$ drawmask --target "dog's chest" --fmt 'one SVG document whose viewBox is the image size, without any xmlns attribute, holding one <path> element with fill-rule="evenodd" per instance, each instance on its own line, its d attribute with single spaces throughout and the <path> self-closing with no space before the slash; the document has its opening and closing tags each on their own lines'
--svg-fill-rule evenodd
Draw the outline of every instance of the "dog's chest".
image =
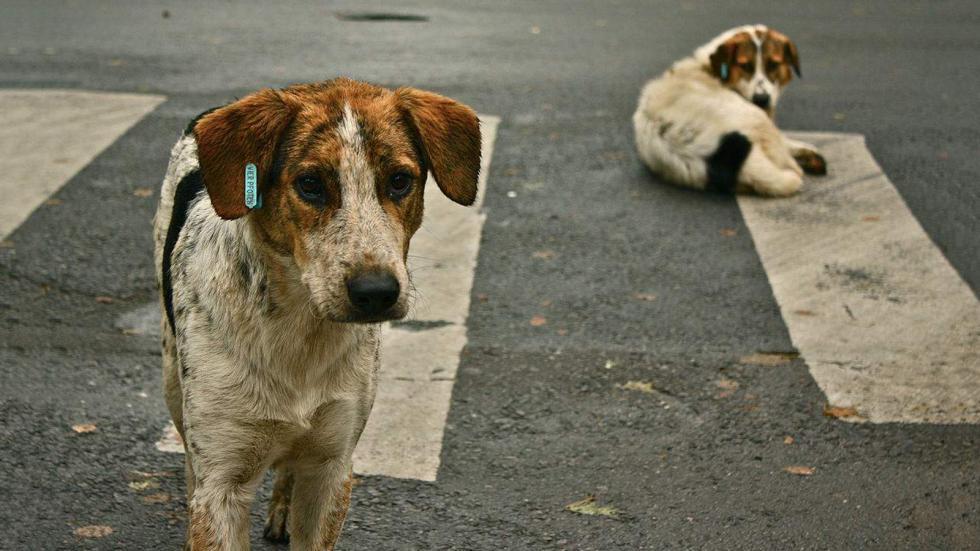
<svg viewBox="0 0 980 551">
<path fill-rule="evenodd" d="M 262 368 L 266 376 L 256 377 L 256 389 L 262 396 L 271 418 L 280 419 L 300 429 L 309 428 L 317 423 L 318 414 L 326 407 L 339 410 L 358 409 L 373 379 L 376 342 L 373 328 L 351 327 L 345 331 L 302 336 L 297 334 L 290 345 L 264 351 L 267 362 Z"/>
</svg>

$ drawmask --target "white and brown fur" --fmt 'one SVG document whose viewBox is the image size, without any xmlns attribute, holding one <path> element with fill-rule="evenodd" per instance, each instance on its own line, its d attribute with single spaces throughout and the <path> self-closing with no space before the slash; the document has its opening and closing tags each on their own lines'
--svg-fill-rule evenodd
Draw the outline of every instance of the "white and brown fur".
<svg viewBox="0 0 980 551">
<path fill-rule="evenodd" d="M 195 550 L 247 550 L 250 504 L 267 468 L 279 471 L 264 533 L 269 540 L 290 540 L 292 550 L 330 550 L 338 539 L 350 500 L 352 477 L 351 456 L 373 404 L 379 365 L 379 322 L 405 316 L 410 307 L 410 278 L 405 266 L 410 239 L 422 221 L 423 187 L 429 170 L 446 196 L 466 206 L 475 200 L 480 158 L 480 130 L 473 110 L 444 96 L 409 88 L 390 90 L 342 78 L 322 83 L 263 90 L 198 117 L 173 148 L 155 220 L 155 261 L 161 290 L 165 399 L 185 445 L 189 521 L 186 547 Z M 257 164 L 262 206 L 249 210 L 244 203 L 244 173 L 247 162 Z M 355 296 L 351 282 L 366 282 L 369 289 Z M 387 295 L 375 292 L 379 280 Z"/>
<path fill-rule="evenodd" d="M 659 77 L 645 84 L 633 119 L 636 144 L 640 157 L 652 171 L 675 183 L 693 188 L 743 192 L 749 191 L 768 196 L 789 196 L 801 189 L 803 173 L 826 174 L 826 163 L 816 147 L 784 136 L 773 122 L 776 105 L 783 89 L 800 70 L 799 56 L 796 45 L 785 35 L 761 25 L 749 25 L 728 30 L 695 51 L 693 55 L 677 62 Z"/>
</svg>

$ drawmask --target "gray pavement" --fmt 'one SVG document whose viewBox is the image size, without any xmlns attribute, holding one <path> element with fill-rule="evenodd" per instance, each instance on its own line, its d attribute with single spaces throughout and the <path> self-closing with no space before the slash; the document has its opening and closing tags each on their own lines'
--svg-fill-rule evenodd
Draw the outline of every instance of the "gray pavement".
<svg viewBox="0 0 980 551">
<path fill-rule="evenodd" d="M 80 89 L 155 93 L 168 99 L 94 160 L 12 234 L 0 253 L 0 511 L 2 549 L 176 549 L 184 530 L 180 456 L 161 454 L 153 446 L 166 415 L 160 395 L 158 343 L 152 337 L 121 333 L 117 318 L 155 300 L 149 223 L 156 198 L 134 196 L 135 188 L 158 186 L 171 144 L 193 114 L 261 86 L 347 75 L 390 85 L 409 84 L 434 89 L 501 117 L 487 189 L 484 226 L 468 324 L 469 336 L 454 389 L 437 482 L 361 477 L 340 549 L 980 549 L 980 429 L 973 425 L 848 424 L 821 415 L 825 399 L 799 358 L 772 367 L 742 364 L 738 359 L 757 352 L 793 352 L 792 344 L 735 199 L 665 187 L 641 167 L 633 151 L 629 120 L 641 83 L 724 28 L 747 22 L 764 22 L 789 34 L 799 44 L 805 78 L 791 85 L 781 105 L 780 124 L 788 129 L 859 132 L 918 220 L 975 292 L 980 285 L 977 91 L 980 9 L 975 2 L 742 2 L 737 9 L 706 2 L 404 2 L 396 12 L 428 16 L 427 22 L 349 22 L 335 18 L 335 12 L 393 11 L 391 4 L 34 2 L 6 0 L 0 20 L 0 87 Z M 564 507 L 589 495 L 621 511 L 617 519 L 574 514 Z M 104 538 L 80 538 L 72 530 L 85 525 L 110 525 L 115 531 Z M 629 381 L 653 381 L 650 392 L 622 390 Z M 812 477 L 783 472 L 790 464 L 814 467 Z M 97 432 L 77 435 L 71 425 L 94 422 Z M 130 488 L 150 479 L 161 487 L 149 492 Z M 274 548 L 260 541 L 257 507 L 254 548 Z M 529 326 L 536 314 L 548 323 Z"/>
</svg>

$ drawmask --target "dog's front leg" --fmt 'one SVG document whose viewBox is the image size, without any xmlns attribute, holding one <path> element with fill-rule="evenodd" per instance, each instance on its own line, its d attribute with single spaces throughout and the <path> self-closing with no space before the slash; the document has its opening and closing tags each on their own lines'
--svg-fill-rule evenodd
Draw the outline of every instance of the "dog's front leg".
<svg viewBox="0 0 980 551">
<path fill-rule="evenodd" d="M 291 549 L 298 551 L 332 551 L 340 535 L 349 508 L 352 483 L 351 459 L 347 457 L 343 459 L 333 459 L 316 466 L 309 466 L 294 472 L 294 484 L 289 517 Z"/>
<path fill-rule="evenodd" d="M 795 159 L 797 163 L 807 174 L 818 175 L 825 175 L 827 172 L 827 164 L 825 159 L 816 147 L 808 143 L 792 139 L 784 136 L 790 155 Z"/>
<path fill-rule="evenodd" d="M 189 504 L 189 546 L 192 551 L 240 551 L 249 549 L 250 508 L 258 485 L 269 464 L 271 437 L 261 426 L 220 419 L 203 419 L 197 422 L 188 415 L 187 439 L 194 481 L 193 495 Z"/>
</svg>

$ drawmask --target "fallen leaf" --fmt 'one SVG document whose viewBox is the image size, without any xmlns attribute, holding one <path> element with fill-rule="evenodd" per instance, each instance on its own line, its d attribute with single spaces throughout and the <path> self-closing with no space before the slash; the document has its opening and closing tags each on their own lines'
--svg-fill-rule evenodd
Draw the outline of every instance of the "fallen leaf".
<svg viewBox="0 0 980 551">
<path fill-rule="evenodd" d="M 716 385 L 720 388 L 726 390 L 736 390 L 739 388 L 739 384 L 737 381 L 729 379 L 722 379 L 717 381 Z"/>
<path fill-rule="evenodd" d="M 476 295 L 478 301 L 486 303 L 489 299 L 489 297 L 486 293 L 481 293 Z"/>
<path fill-rule="evenodd" d="M 792 445 L 795 441 L 795 439 L 791 436 L 788 435 L 784 437 L 783 442 L 786 445 Z"/>
<path fill-rule="evenodd" d="M 56 206 L 61 205 L 63 204 L 63 200 L 56 198 L 53 198 L 46 200 L 44 204 L 47 206 Z"/>
<path fill-rule="evenodd" d="M 134 491 L 141 492 L 150 489 L 157 489 L 160 485 L 158 481 L 152 479 L 148 480 L 128 482 L 128 487 Z"/>
<path fill-rule="evenodd" d="M 143 331 L 139 329 L 135 328 L 125 328 L 123 329 L 122 330 L 122 334 L 128 336 L 136 336 L 143 335 Z"/>
<path fill-rule="evenodd" d="M 640 292 L 632 294 L 633 298 L 638 300 L 645 301 L 652 301 L 656 300 L 657 296 L 652 293 L 638 293 Z"/>
<path fill-rule="evenodd" d="M 551 306 L 552 305 L 552 301 L 547 299 L 540 302 L 540 306 L 546 308 Z"/>
<path fill-rule="evenodd" d="M 102 525 L 90 525 L 77 528 L 74 530 L 74 534 L 79 537 L 86 538 L 101 538 L 112 534 L 114 530 L 110 526 Z"/>
<path fill-rule="evenodd" d="M 556 253 L 551 250 L 539 250 L 532 253 L 532 257 L 536 259 L 542 259 L 549 260 L 555 257 Z"/>
<path fill-rule="evenodd" d="M 146 187 L 138 187 L 132 192 L 134 196 L 142 198 L 152 197 L 153 193 L 152 188 Z"/>
<path fill-rule="evenodd" d="M 604 516 L 616 518 L 620 512 L 615 508 L 610 506 L 599 506 L 596 502 L 594 495 L 590 495 L 583 499 L 566 505 L 566 510 L 580 514 L 596 516 Z"/>
<path fill-rule="evenodd" d="M 772 353 L 759 353 L 753 354 L 740 358 L 739 363 L 745 365 L 774 366 L 788 363 L 798 357 L 798 353 L 784 352 L 774 352 Z"/>
<path fill-rule="evenodd" d="M 169 471 L 147 471 L 133 470 L 129 472 L 133 477 L 142 478 L 147 478 L 168 477 L 173 476 L 175 472 Z"/>
<path fill-rule="evenodd" d="M 613 161 L 619 161 L 627 159 L 627 154 L 622 151 L 615 150 L 613 151 L 607 151 L 602 153 L 601 156 L 604 160 Z"/>
<path fill-rule="evenodd" d="M 737 234 L 737 230 L 733 228 L 722 228 L 719 233 L 724 237 L 732 237 L 736 235 Z"/>
<path fill-rule="evenodd" d="M 84 424 L 77 424 L 72 426 L 73 431 L 79 434 L 83 434 L 95 432 L 97 429 L 96 424 L 86 423 Z"/>
<path fill-rule="evenodd" d="M 657 392 L 652 382 L 638 381 L 628 381 L 625 383 L 617 385 L 618 388 L 625 390 L 632 390 L 650 394 Z"/>
<path fill-rule="evenodd" d="M 534 315 L 530 320 L 530 325 L 534 327 L 538 327 L 543 326 L 547 324 L 547 319 L 540 315 Z"/>
<path fill-rule="evenodd" d="M 838 112 L 833 114 L 833 119 L 836 121 L 843 121 L 846 119 L 846 115 L 843 113 Z"/>
<path fill-rule="evenodd" d="M 853 407 L 845 407 L 833 406 L 828 403 L 824 405 L 823 413 L 825 417 L 838 418 L 846 418 L 858 416 L 858 411 Z"/>
<path fill-rule="evenodd" d="M 184 453 L 184 448 L 182 438 L 174 425 L 171 421 L 164 429 L 161 438 L 155 444 L 156 450 L 167 453 Z"/>
<path fill-rule="evenodd" d="M 812 476 L 815 472 L 815 468 L 807 466 L 802 466 L 797 465 L 793 466 L 786 466 L 783 470 L 788 473 L 801 476 Z"/>
<path fill-rule="evenodd" d="M 563 328 L 561 328 L 556 331 L 556 333 L 560 336 L 565 336 L 568 334 L 568 330 Z"/>
<path fill-rule="evenodd" d="M 802 316 L 817 316 L 818 314 L 812 310 L 800 309 L 801 310 L 796 310 L 795 309 L 794 314 Z"/>
<path fill-rule="evenodd" d="M 606 360 L 604 367 L 606 369 L 613 369 L 617 365 L 614 361 L 610 360 Z"/>
<path fill-rule="evenodd" d="M 541 30 L 540 27 L 536 26 L 532 26 L 530 29 L 531 34 L 540 34 Z"/>
<path fill-rule="evenodd" d="M 873 222 L 878 221 L 880 220 L 880 216 L 874 215 L 867 215 L 862 217 L 862 221 L 869 222 Z"/>
<path fill-rule="evenodd" d="M 143 497 L 142 501 L 147 504 L 160 504 L 169 502 L 171 500 L 171 496 L 163 492 L 149 495 Z"/>
<path fill-rule="evenodd" d="M 114 302 L 114 298 L 107 296 L 95 296 L 95 301 L 102 304 L 109 304 Z"/>
</svg>

